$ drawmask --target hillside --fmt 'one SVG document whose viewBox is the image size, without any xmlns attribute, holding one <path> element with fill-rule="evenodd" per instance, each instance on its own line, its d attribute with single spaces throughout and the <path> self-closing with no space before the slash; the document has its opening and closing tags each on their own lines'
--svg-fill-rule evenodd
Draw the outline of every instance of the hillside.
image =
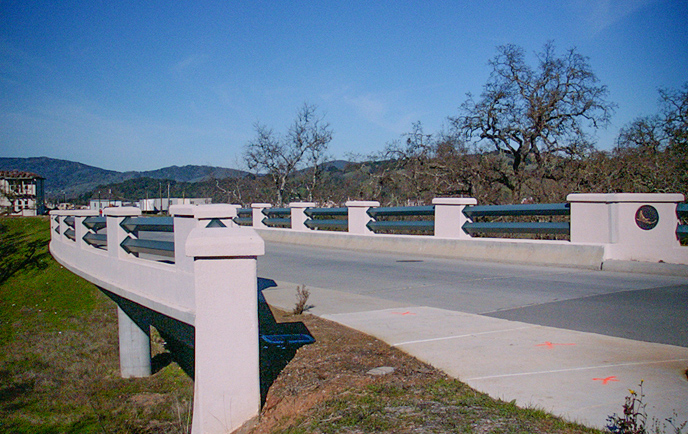
<svg viewBox="0 0 688 434">
<path fill-rule="evenodd" d="M 120 172 L 108 170 L 76 162 L 45 157 L 19 158 L 8 158 L 0 157 L 0 170 L 15 170 L 33 172 L 45 178 L 45 192 L 48 197 L 61 197 L 65 195 L 69 198 L 73 198 L 90 191 L 101 185 L 120 183 L 127 180 L 141 178 L 147 178 L 171 180 L 179 182 L 197 182 L 213 178 L 220 179 L 245 176 L 249 173 L 239 170 L 219 167 L 186 165 L 182 167 L 172 166 L 150 171 L 137 172 L 137 171 Z"/>
</svg>

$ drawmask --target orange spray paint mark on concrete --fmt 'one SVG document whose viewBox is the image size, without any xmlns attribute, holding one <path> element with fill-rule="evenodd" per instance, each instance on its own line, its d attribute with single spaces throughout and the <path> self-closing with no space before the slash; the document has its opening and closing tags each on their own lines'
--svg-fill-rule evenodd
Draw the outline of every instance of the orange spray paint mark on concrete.
<svg viewBox="0 0 688 434">
<path fill-rule="evenodd" d="M 605 385 L 609 382 L 617 382 L 619 381 L 616 376 L 609 376 L 611 377 L 601 378 L 594 378 L 591 380 L 596 381 L 602 381 L 602 384 Z"/>
<path fill-rule="evenodd" d="M 542 347 L 552 348 L 555 346 L 570 346 L 577 345 L 574 343 L 554 343 L 547 341 L 546 342 L 542 344 L 538 344 L 535 346 Z"/>
</svg>

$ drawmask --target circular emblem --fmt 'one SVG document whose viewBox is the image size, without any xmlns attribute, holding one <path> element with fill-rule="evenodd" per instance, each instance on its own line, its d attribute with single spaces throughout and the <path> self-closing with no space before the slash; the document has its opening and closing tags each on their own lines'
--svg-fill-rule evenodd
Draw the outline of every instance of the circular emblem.
<svg viewBox="0 0 688 434">
<path fill-rule="evenodd" d="M 635 221 L 638 227 L 643 230 L 650 230 L 656 227 L 658 223 L 659 219 L 659 215 L 657 209 L 650 205 L 644 205 L 637 209 L 635 216 Z"/>
</svg>

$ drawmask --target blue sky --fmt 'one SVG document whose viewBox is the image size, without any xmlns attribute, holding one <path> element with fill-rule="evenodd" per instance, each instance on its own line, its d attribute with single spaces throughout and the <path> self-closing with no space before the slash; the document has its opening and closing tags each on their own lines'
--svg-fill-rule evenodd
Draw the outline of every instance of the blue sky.
<svg viewBox="0 0 688 434">
<path fill-rule="evenodd" d="M 688 80 L 688 1 L 616 0 L 600 1 L 566 0 L 482 1 L 208 1 L 57 1 L 1 0 L 0 5 L 0 157 L 45 156 L 76 161 L 113 170 L 148 170 L 167 166 L 193 164 L 240 168 L 242 148 L 254 136 L 253 125 L 258 121 L 284 132 L 304 102 L 317 105 L 335 132 L 329 151 L 335 157 L 378 151 L 410 129 L 413 122 L 421 121 L 429 134 L 442 128 L 448 116 L 455 116 L 468 91 L 478 96 L 490 73 L 487 63 L 496 53 L 495 46 L 511 43 L 519 45 L 532 55 L 552 39 L 560 52 L 573 46 L 584 55 L 618 107 L 608 130 L 598 132 L 598 148 L 609 149 L 620 128 L 636 117 L 657 112 L 658 87 L 678 88 Z"/>
</svg>

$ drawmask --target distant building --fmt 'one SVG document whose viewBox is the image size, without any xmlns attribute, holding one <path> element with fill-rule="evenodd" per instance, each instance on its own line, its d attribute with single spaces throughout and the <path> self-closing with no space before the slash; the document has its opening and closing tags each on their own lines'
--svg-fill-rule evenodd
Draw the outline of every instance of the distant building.
<svg viewBox="0 0 688 434">
<path fill-rule="evenodd" d="M 0 213 L 13 216 L 33 216 L 45 214 L 44 178 L 34 173 L 18 171 L 0 171 Z"/>
<path fill-rule="evenodd" d="M 89 209 L 94 210 L 101 210 L 108 207 L 119 207 L 123 206 L 123 202 L 121 200 L 99 199 L 90 199 L 89 204 Z"/>
<path fill-rule="evenodd" d="M 143 199 L 138 201 L 137 205 L 140 209 L 142 213 L 155 213 L 168 212 L 170 205 L 195 205 L 212 204 L 212 198 L 156 198 L 154 199 Z"/>
</svg>

